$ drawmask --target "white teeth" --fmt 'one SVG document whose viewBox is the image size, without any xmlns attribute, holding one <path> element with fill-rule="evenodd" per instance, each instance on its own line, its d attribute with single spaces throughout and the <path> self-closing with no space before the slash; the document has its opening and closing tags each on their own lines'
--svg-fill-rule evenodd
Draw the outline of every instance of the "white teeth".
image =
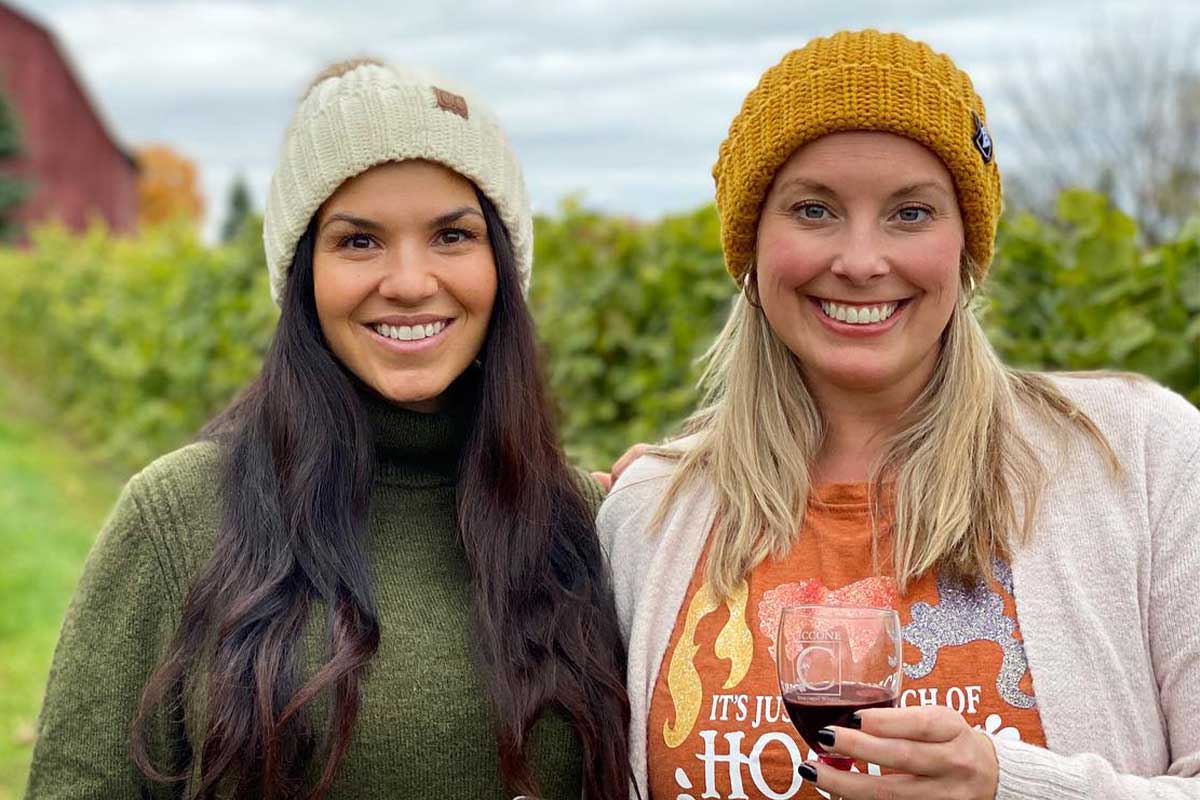
<svg viewBox="0 0 1200 800">
<path fill-rule="evenodd" d="M 889 318 L 897 309 L 899 303 L 893 302 L 870 306 L 848 306 L 821 299 L 820 304 L 822 310 L 827 317 L 851 324 L 863 325 L 881 322 Z"/>
<path fill-rule="evenodd" d="M 401 341 L 418 341 L 438 334 L 444 330 L 447 324 L 443 321 L 423 325 L 407 326 L 395 326 L 384 324 L 376 324 L 372 328 L 382 336 Z"/>
</svg>

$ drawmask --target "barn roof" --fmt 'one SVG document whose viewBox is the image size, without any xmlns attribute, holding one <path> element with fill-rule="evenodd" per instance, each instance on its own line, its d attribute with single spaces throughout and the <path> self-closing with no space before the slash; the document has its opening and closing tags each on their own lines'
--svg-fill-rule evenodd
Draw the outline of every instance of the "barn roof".
<svg viewBox="0 0 1200 800">
<path fill-rule="evenodd" d="M 92 95 L 81 79 L 80 74 L 68 50 L 60 45 L 58 39 L 52 31 L 27 13 L 11 5 L 0 0 L 0 24 L 4 24 L 4 17 L 7 16 L 17 23 L 30 29 L 31 33 L 44 39 L 49 49 L 62 63 L 67 76 L 83 99 L 88 111 L 92 114 L 101 130 L 115 149 L 119 153 L 136 169 L 137 163 L 130 150 L 121 143 L 102 108 L 92 100 Z"/>
</svg>

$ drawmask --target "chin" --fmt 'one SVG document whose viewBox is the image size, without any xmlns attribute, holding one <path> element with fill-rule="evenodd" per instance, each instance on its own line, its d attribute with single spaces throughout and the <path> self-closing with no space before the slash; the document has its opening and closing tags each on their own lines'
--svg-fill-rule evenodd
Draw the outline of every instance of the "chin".
<svg viewBox="0 0 1200 800">
<path fill-rule="evenodd" d="M 443 393 L 446 387 L 430 384 L 414 386 L 412 382 L 406 382 L 402 385 L 377 385 L 373 387 L 377 393 L 389 402 L 400 405 L 418 405 L 436 401 Z"/>
<path fill-rule="evenodd" d="M 822 377 L 831 384 L 845 389 L 868 392 L 878 391 L 896 383 L 896 376 L 890 372 L 871 367 L 855 368 L 847 368 L 847 365 L 840 365 L 838 369 L 828 371 Z"/>
</svg>

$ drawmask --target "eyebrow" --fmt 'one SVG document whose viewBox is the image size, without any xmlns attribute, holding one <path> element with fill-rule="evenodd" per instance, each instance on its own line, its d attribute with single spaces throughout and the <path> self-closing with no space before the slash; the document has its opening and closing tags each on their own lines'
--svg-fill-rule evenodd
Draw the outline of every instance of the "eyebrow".
<svg viewBox="0 0 1200 800">
<path fill-rule="evenodd" d="M 837 194 L 831 188 L 819 182 L 800 177 L 795 177 L 786 181 L 780 185 L 779 190 L 781 192 L 795 189 L 799 189 L 832 196 Z"/>
<path fill-rule="evenodd" d="M 953 196 L 953 193 L 948 191 L 943 185 L 935 181 L 925 181 L 911 184 L 901 187 L 890 195 L 888 199 L 893 199 L 923 190 L 929 189 L 948 196 Z"/>
<path fill-rule="evenodd" d="M 796 177 L 785 182 L 779 187 L 781 192 L 793 189 L 799 189 L 831 196 L 837 196 L 837 192 L 828 186 L 820 182 L 801 177 Z M 931 189 L 949 197 L 954 195 L 941 184 L 935 181 L 922 181 L 903 186 L 890 194 L 888 198 L 890 200 L 926 189 Z"/>
<path fill-rule="evenodd" d="M 470 206 L 464 206 L 437 217 L 431 222 L 430 227 L 440 227 L 454 223 L 466 215 L 472 214 L 483 220 L 484 218 L 480 210 Z"/>
<path fill-rule="evenodd" d="M 329 225 L 335 222 L 345 222 L 357 227 L 372 231 L 382 231 L 384 226 L 379 222 L 366 218 L 339 212 L 331 215 L 321 226 L 322 230 Z M 482 211 L 470 206 L 463 206 L 434 218 L 428 225 L 432 228 L 439 228 L 454 223 L 464 216 L 472 214 L 483 220 Z"/>
<path fill-rule="evenodd" d="M 382 225 L 376 221 L 344 213 L 334 213 L 321 226 L 321 230 L 336 222 L 345 222 L 355 226 L 374 231 L 382 230 Z"/>
</svg>

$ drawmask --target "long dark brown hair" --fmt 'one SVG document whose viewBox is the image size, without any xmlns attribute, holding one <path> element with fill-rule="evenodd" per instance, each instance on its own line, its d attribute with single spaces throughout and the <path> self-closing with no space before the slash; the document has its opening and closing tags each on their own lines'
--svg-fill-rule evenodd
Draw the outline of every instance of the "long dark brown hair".
<svg viewBox="0 0 1200 800">
<path fill-rule="evenodd" d="M 380 631 L 365 545 L 375 455 L 370 425 L 354 379 L 323 342 L 313 291 L 313 224 L 298 243 L 283 300 L 280 322 L 258 378 L 202 432 L 222 446 L 222 516 L 215 550 L 189 590 L 169 654 L 148 681 L 134 724 L 130 754 L 143 773 L 155 781 L 180 781 L 187 774 L 165 774 L 155 767 L 147 751 L 147 725 L 155 710 L 175 710 L 193 695 L 205 721 L 196 798 L 210 798 L 235 786 L 235 798 L 325 798 L 355 725 L 363 679 L 379 646 Z M 500 775 L 512 791 L 534 794 L 538 790 L 524 751 L 534 722 L 552 706 L 566 711 L 582 743 L 584 787 L 591 798 L 625 796 L 630 775 L 626 741 L 629 707 L 624 687 L 624 654 L 610 584 L 591 515 L 564 459 L 544 387 L 532 320 L 523 297 L 509 236 L 491 202 L 479 191 L 499 284 L 476 379 L 472 431 L 460 458 L 457 503 L 462 541 L 473 579 L 473 613 L 478 662 L 496 712 Z M 327 610 L 329 661 L 302 683 L 302 636 L 311 611 Z M 318 741 L 305 708 L 326 690 L 332 706 L 329 728 Z M 304 786 L 306 769 L 316 757 L 324 761 L 319 783 L 309 791 Z"/>
</svg>

